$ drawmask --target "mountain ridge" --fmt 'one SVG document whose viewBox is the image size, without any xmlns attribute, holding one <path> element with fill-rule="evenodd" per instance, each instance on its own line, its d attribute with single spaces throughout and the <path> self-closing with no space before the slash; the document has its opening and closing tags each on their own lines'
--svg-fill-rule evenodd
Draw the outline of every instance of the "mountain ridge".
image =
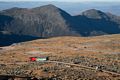
<svg viewBox="0 0 120 80">
<path fill-rule="evenodd" d="M 9 9 L 1 11 L 0 12 L 0 31 L 7 31 L 12 33 L 16 35 L 24 36 L 25 35 L 35 37 L 46 38 L 50 37 L 65 36 L 95 36 L 109 34 L 119 34 L 120 32 L 120 17 L 110 14 L 102 12 L 102 11 L 94 9 L 87 10 L 82 13 L 79 15 L 73 16 L 61 9 L 51 4 L 50 4 L 48 5 L 47 5 L 35 8 L 28 9 L 26 8 L 18 8 L 16 7 Z"/>
</svg>

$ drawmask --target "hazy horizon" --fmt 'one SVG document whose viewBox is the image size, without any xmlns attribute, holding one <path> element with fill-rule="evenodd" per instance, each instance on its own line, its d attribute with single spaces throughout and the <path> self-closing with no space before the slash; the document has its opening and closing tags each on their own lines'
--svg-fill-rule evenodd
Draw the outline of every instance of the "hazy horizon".
<svg viewBox="0 0 120 80">
<path fill-rule="evenodd" d="M 40 1 L 45 2 L 50 2 L 48 1 L 52 2 L 50 1 L 54 2 L 52 1 L 59 2 L 120 2 L 120 0 L 106 0 L 108 1 L 102 0 L 3 0 L 5 1 L 1 0 L 0 1 L 3 2 L 13 2 L 26 1 L 31 1 L 29 2 L 33 1 L 36 2 L 34 1 L 38 1 L 42 2 Z"/>
<path fill-rule="evenodd" d="M 31 0 L 30 2 L 22 1 L 22 2 L 10 2 L 11 0 L 9 0 L 9 2 L 5 2 L 6 0 L 2 1 L 2 0 L 0 0 L 0 1 L 2 1 L 2 2 L 0 3 L 0 10 L 5 10 L 5 9 L 13 8 L 13 7 L 19 7 L 19 8 L 34 8 L 34 7 L 39 7 L 44 5 L 52 4 L 66 11 L 66 12 L 68 12 L 69 14 L 71 14 L 71 15 L 77 15 L 77 14 L 80 14 L 82 12 L 89 9 L 97 9 L 97 10 L 101 10 L 101 11 L 108 12 L 115 14 L 115 15 L 120 15 L 119 13 L 120 13 L 120 3 L 117 2 L 113 2 L 111 3 L 111 2 L 76 2 L 76 3 L 71 3 L 71 2 L 57 2 L 57 1 L 51 1 L 50 3 L 49 1 L 43 1 L 43 2 L 40 2 L 40 1 L 38 2 L 38 1 L 34 1 L 33 3 Z M 5 3 L 2 3 L 2 2 L 5 2 Z M 42 0 L 41 0 L 42 1 Z"/>
</svg>

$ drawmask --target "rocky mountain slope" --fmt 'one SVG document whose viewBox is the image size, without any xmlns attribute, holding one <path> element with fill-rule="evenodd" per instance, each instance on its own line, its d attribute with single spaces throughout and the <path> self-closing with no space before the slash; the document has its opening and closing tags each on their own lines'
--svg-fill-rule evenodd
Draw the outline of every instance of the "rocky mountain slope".
<svg viewBox="0 0 120 80">
<path fill-rule="evenodd" d="M 118 16 L 113 15 L 109 13 L 105 13 L 94 9 L 88 10 L 80 14 L 81 15 L 72 16 L 63 10 L 55 6 L 50 4 L 51 5 L 47 5 L 40 7 L 30 9 L 24 8 L 13 8 L 1 11 L 0 14 L 0 31 L 4 31 L 12 34 L 10 35 L 11 37 L 13 33 L 14 34 L 18 36 L 27 36 L 41 38 L 45 38 L 59 36 L 92 36 L 108 34 L 116 34 L 120 33 L 120 17 Z M 20 38 L 24 40 L 24 37 L 22 37 Z M 3 38 L 0 40 L 4 40 Z M 11 41 L 11 43 L 13 42 L 15 41 Z M 5 34 L 4 36 L 6 36 Z M 3 34 L 2 35 L 3 37 Z"/>
<path fill-rule="evenodd" d="M 77 19 L 77 24 L 76 26 L 78 27 L 75 27 L 78 32 L 84 36 L 94 36 L 98 35 L 111 34 L 116 34 L 120 33 L 120 17 L 113 15 L 109 13 L 105 13 L 98 10 L 92 9 L 90 10 L 86 10 L 88 11 L 83 12 L 79 15 L 75 16 Z"/>
<path fill-rule="evenodd" d="M 5 30 L 12 32 L 19 35 L 27 35 L 41 37 L 48 37 L 55 36 L 66 35 L 70 35 L 70 33 L 71 33 L 64 17 L 65 17 L 69 18 L 70 16 L 70 15 L 58 8 L 52 5 L 47 5 L 45 6 L 44 6 L 36 8 L 30 9 L 14 8 L 6 10 L 0 13 L 2 14 L 1 16 L 4 20 L 0 23 L 4 25 L 0 26 L 2 27 L 4 31 Z"/>
</svg>

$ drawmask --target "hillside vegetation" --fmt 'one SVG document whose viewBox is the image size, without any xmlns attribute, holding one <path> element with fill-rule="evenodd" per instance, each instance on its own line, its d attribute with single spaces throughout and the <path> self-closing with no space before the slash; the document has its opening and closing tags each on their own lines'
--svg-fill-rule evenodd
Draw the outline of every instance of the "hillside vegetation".
<svg viewBox="0 0 120 80">
<path fill-rule="evenodd" d="M 116 75 L 119 74 L 120 74 L 120 35 L 104 35 L 106 36 L 92 37 L 67 37 L 61 37 L 45 39 L 35 40 L 27 42 L 23 42 L 18 44 L 16 44 L 6 47 L 1 47 L 0 50 L 0 73 L 3 74 L 11 74 L 24 76 L 27 75 L 31 76 L 35 76 L 39 78 L 55 78 L 59 80 L 69 80 L 82 79 L 109 80 L 118 80 L 120 79 L 120 75 Z M 47 56 L 49 57 L 49 61 L 55 61 L 73 64 L 80 65 L 93 68 L 96 68 L 96 66 L 101 66 L 101 70 L 104 70 L 112 72 L 117 74 L 114 74 L 106 72 L 102 72 L 94 70 L 87 68 L 75 66 L 70 66 L 61 64 L 51 63 L 47 63 L 41 62 L 37 63 L 35 62 L 31 63 L 29 59 L 29 57 L 34 57 L 36 56 Z"/>
</svg>

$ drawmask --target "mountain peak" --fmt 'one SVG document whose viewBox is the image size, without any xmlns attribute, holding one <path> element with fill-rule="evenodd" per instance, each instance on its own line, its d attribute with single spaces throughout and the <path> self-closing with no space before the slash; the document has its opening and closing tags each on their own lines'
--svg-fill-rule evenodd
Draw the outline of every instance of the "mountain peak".
<svg viewBox="0 0 120 80">
<path fill-rule="evenodd" d="M 43 8 L 52 9 L 58 9 L 55 5 L 51 4 L 46 5 L 35 8 L 32 9 L 39 9 Z"/>
<path fill-rule="evenodd" d="M 97 19 L 108 19 L 108 18 L 107 14 L 99 10 L 93 9 L 89 9 L 91 10 L 87 10 L 82 13 L 82 15 L 88 17 L 88 18 Z"/>
<path fill-rule="evenodd" d="M 49 4 L 44 6 L 51 7 L 56 7 L 56 6 L 52 4 Z"/>
<path fill-rule="evenodd" d="M 111 34 L 120 33 L 119 25 L 120 23 L 120 18 L 113 15 L 108 15 L 108 14 L 101 11 L 95 9 L 91 9 L 84 12 L 80 15 L 76 16 L 72 16 L 68 13 L 61 9 L 51 4 L 50 4 L 48 5 L 47 5 L 35 8 L 30 9 L 20 8 L 16 8 L 10 9 L 1 13 L 0 14 L 0 30 L 3 31 L 7 31 L 12 33 L 16 35 L 25 35 L 35 37 L 40 37 L 45 38 L 50 37 L 72 35 L 79 36 L 79 35 L 83 36 L 87 36 L 107 34 Z M 3 32 L 6 33 L 8 32 Z"/>
<path fill-rule="evenodd" d="M 11 11 L 22 10 L 27 10 L 27 8 L 24 8 L 14 7 L 9 9 L 3 10 L 6 11 Z"/>
</svg>

